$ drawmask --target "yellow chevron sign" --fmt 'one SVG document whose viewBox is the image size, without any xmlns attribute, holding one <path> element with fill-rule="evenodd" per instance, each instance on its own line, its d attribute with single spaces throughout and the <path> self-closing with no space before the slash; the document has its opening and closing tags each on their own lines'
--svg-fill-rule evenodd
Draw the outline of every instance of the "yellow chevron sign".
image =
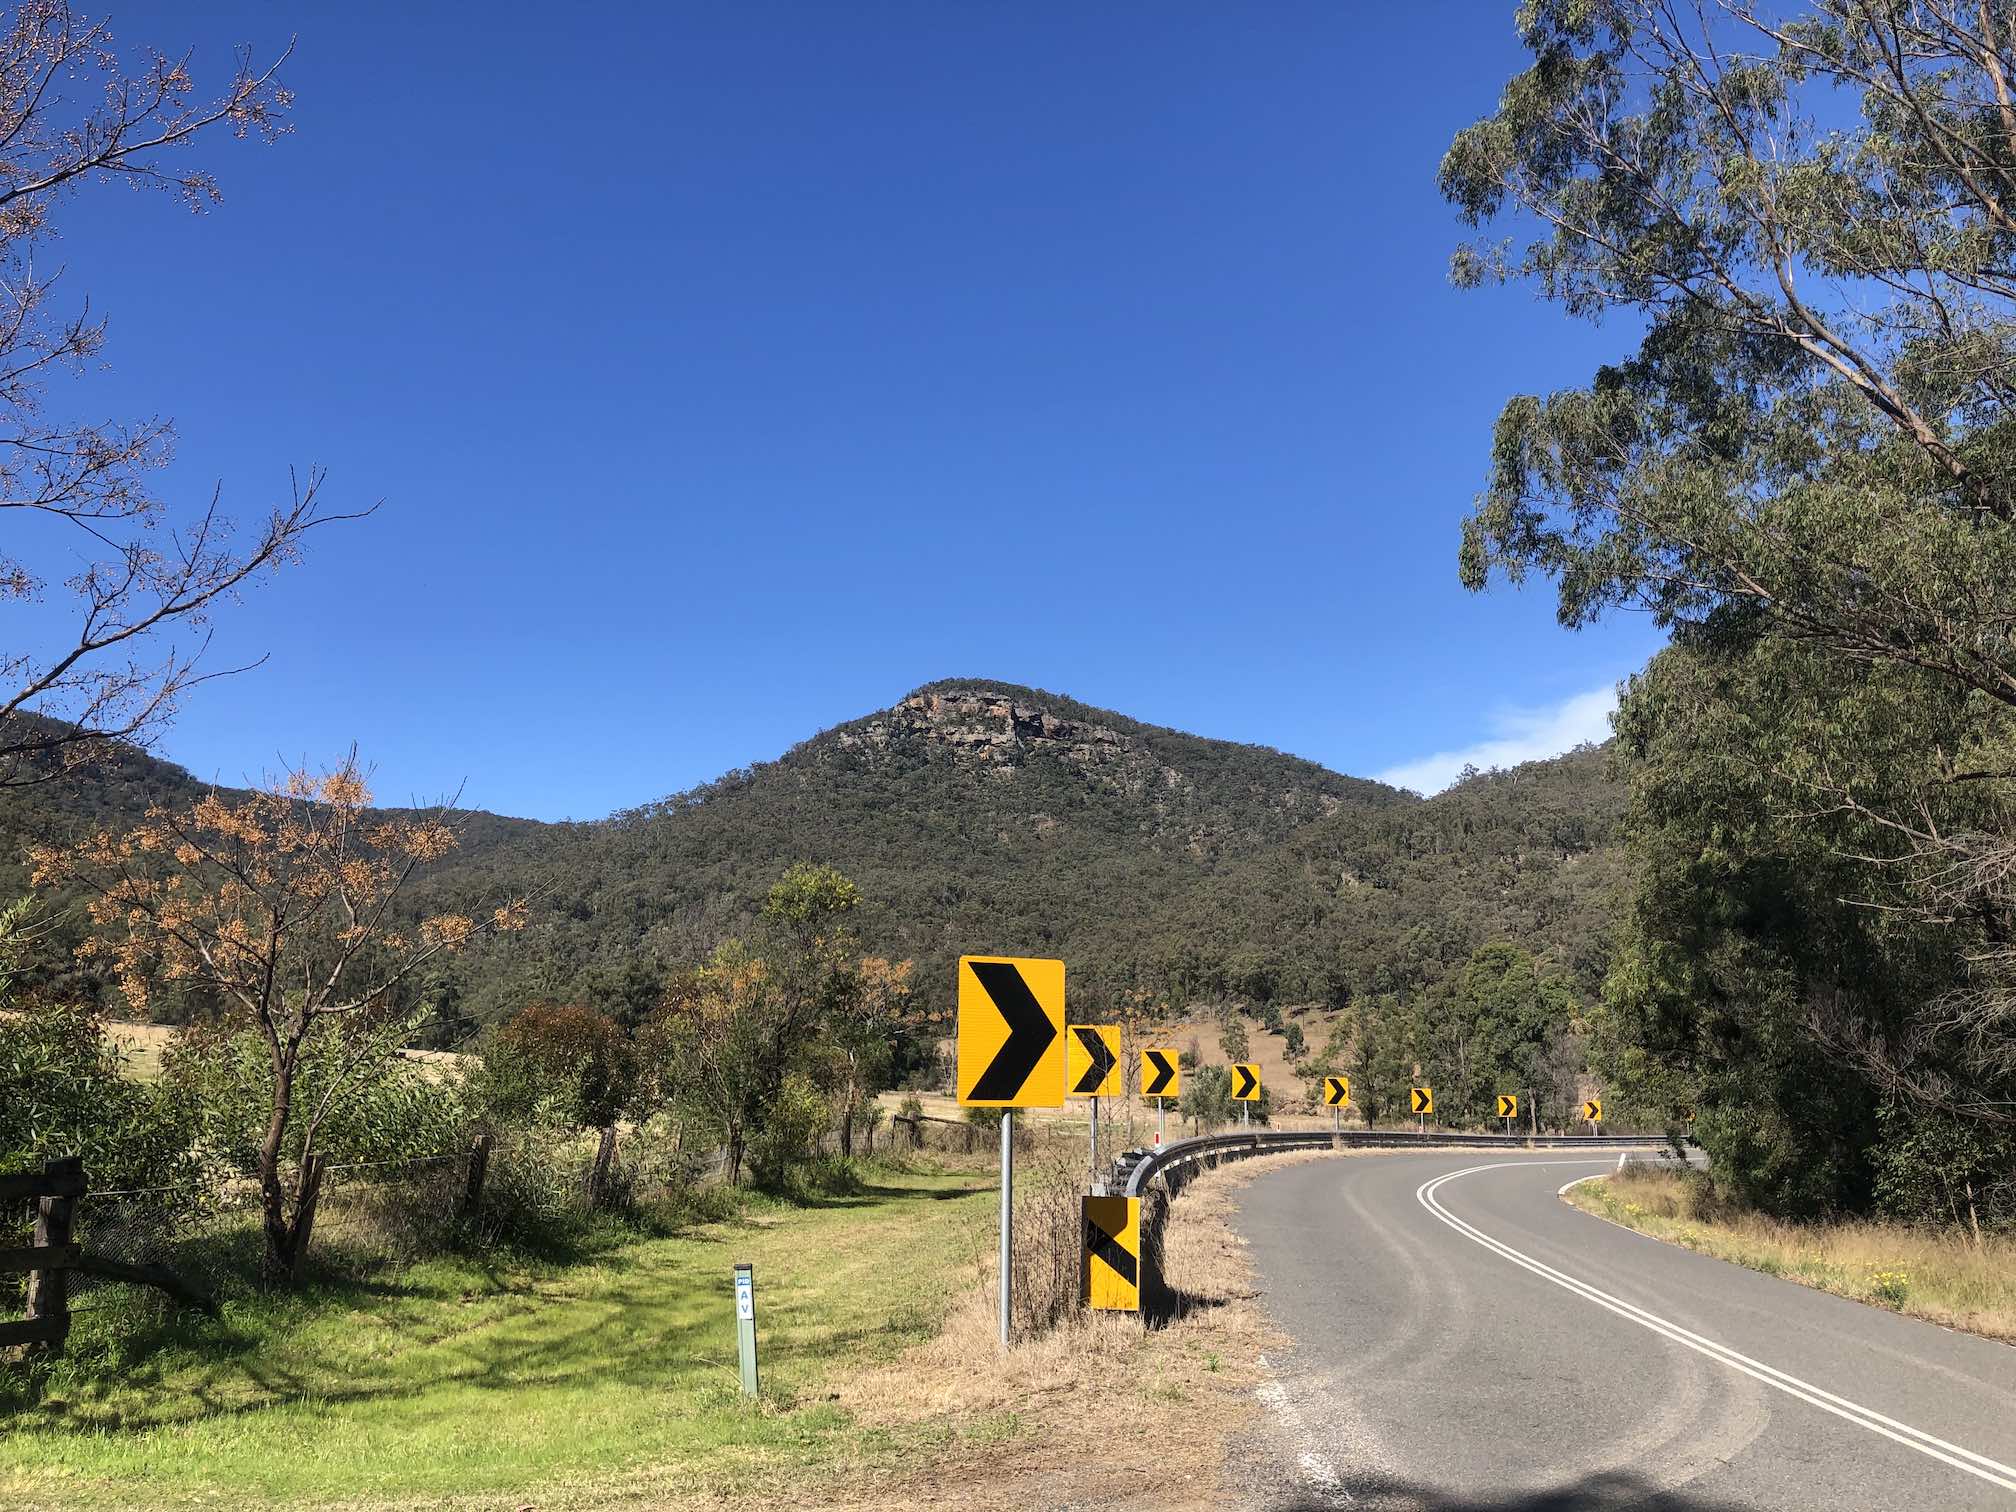
<svg viewBox="0 0 2016 1512">
<path fill-rule="evenodd" d="M 1094 1310 L 1140 1311 L 1141 1274 L 1140 1202 L 1138 1198 L 1085 1196 L 1082 1201 L 1081 1301 Z"/>
<path fill-rule="evenodd" d="M 1177 1050 L 1160 1048 L 1146 1048 L 1141 1051 L 1141 1071 L 1140 1088 L 1143 1096 L 1178 1098 L 1181 1094 L 1181 1077 L 1180 1054 Z"/>
<path fill-rule="evenodd" d="M 957 1093 L 962 1106 L 1062 1108 L 1065 1100 L 1065 969 L 1062 960 L 961 956 L 957 969 Z"/>
<path fill-rule="evenodd" d="M 1349 1103 L 1349 1077 L 1332 1075 L 1325 1078 L 1324 1089 L 1324 1101 L 1327 1106 L 1342 1106 Z"/>
<path fill-rule="evenodd" d="M 1067 1063 L 1066 1090 L 1069 1097 L 1115 1097 L 1121 1094 L 1121 1031 L 1118 1025 L 1070 1025 L 1067 1032 Z"/>
<path fill-rule="evenodd" d="M 1419 1116 L 1434 1112 L 1432 1087 L 1424 1086 L 1410 1087 L 1410 1112 Z"/>
<path fill-rule="evenodd" d="M 1496 1116 L 1503 1118 L 1517 1118 L 1519 1109 L 1519 1100 L 1516 1094 L 1497 1094 L 1496 1099 Z"/>
<path fill-rule="evenodd" d="M 1596 1122 L 1601 1122 L 1603 1118 L 1603 1111 L 1601 1099 L 1588 1099 L 1582 1105 L 1582 1117 L 1585 1121 Z"/>
<path fill-rule="evenodd" d="M 1257 1102 L 1260 1098 L 1260 1070 L 1257 1063 L 1232 1063 L 1228 1068 L 1231 1074 L 1231 1097 L 1236 1100 Z"/>
</svg>

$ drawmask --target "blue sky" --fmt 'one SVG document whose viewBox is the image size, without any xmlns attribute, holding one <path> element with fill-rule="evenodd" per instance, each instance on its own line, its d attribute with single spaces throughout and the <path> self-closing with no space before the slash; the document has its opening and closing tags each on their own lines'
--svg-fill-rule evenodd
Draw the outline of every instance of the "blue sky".
<svg viewBox="0 0 2016 1512">
<path fill-rule="evenodd" d="M 256 511 L 297 467 L 326 466 L 333 504 L 384 504 L 369 523 L 339 527 L 219 623 L 216 662 L 268 654 L 260 670 L 201 689 L 162 746 L 196 773 L 230 782 L 359 743 L 389 801 L 465 786 L 468 803 L 534 817 L 593 817 L 706 780 L 948 675 L 1021 681 L 1201 734 L 1275 745 L 1343 770 L 1435 786 L 1467 755 L 1512 760 L 1600 732 L 1608 688 L 1659 644 L 1642 619 L 1562 632 L 1544 585 L 1472 597 L 1455 582 L 1456 531 L 1483 476 L 1491 420 L 1508 394 L 1580 381 L 1629 334 L 1574 324 L 1521 289 L 1461 294 L 1445 278 L 1459 227 L 1433 185 L 1439 155 L 1520 63 L 1508 5 L 803 3 L 558 9 L 250 4 L 133 11 L 120 41 L 193 48 L 198 77 L 217 77 L 237 40 L 270 54 L 295 33 L 296 131 L 279 145 L 211 144 L 227 202 L 199 219 L 155 198 L 99 189 L 65 212 L 66 278 L 112 321 L 106 369 L 51 395 L 57 408 L 173 415 L 182 436 L 169 496 Z"/>
</svg>

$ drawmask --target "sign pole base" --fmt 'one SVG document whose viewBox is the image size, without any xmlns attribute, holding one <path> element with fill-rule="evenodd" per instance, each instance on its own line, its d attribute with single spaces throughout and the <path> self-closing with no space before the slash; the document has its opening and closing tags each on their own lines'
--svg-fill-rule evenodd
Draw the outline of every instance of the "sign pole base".
<svg viewBox="0 0 2016 1512">
<path fill-rule="evenodd" d="M 1091 1181 L 1097 1195 L 1102 1194 L 1098 1190 L 1101 1186 L 1099 1152 L 1099 1099 L 1095 1094 L 1090 1101 L 1090 1133 Z"/>
<path fill-rule="evenodd" d="M 1010 1344 L 1012 1264 L 1013 1109 L 1003 1109 L 1001 1122 L 1000 1171 L 1001 1198 L 1000 1221 L 999 1338 L 1004 1349 Z"/>
</svg>

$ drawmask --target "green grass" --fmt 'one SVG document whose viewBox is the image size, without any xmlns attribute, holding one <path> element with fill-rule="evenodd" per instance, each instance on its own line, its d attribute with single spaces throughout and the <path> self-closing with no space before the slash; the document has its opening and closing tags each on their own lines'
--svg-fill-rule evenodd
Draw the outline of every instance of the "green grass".
<svg viewBox="0 0 2016 1512">
<path fill-rule="evenodd" d="M 756 1198 L 740 1217 L 674 1238 L 635 1238 L 573 1265 L 432 1260 L 385 1282 L 228 1304 L 222 1322 L 179 1325 L 124 1360 L 80 1318 L 75 1360 L 0 1420 L 0 1505 L 127 1505 L 420 1502 L 454 1496 L 472 1505 L 568 1502 L 588 1485 L 734 1490 L 823 1460 L 893 1456 L 904 1449 L 890 1435 L 857 1428 L 818 1394 L 820 1380 L 834 1369 L 883 1360 L 932 1331 L 967 1278 L 991 1199 L 972 1176 L 895 1173 L 872 1168 L 862 1192 L 794 1208 Z M 730 1270 L 738 1259 L 754 1262 L 766 1401 L 753 1407 L 739 1398 Z"/>
</svg>

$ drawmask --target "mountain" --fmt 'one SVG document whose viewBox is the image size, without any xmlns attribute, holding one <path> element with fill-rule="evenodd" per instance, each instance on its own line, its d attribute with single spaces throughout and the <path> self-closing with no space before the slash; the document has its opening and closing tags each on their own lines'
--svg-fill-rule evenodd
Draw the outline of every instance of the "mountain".
<svg viewBox="0 0 2016 1512">
<path fill-rule="evenodd" d="M 1269 749 L 1190 736 L 1038 690 L 981 680 L 928 684 L 886 709 L 818 734 L 779 757 L 662 801 L 596 822 L 555 825 L 471 814 L 461 850 L 419 886 L 415 909 L 472 908 L 501 894 L 537 890 L 532 928 L 473 950 L 436 989 L 464 1027 L 497 1018 L 535 995 L 584 996 L 627 1011 L 646 1006 L 666 970 L 746 925 L 769 884 L 796 859 L 837 865 L 862 887 L 870 948 L 916 962 L 921 981 L 949 981 L 959 953 L 1062 955 L 1071 966 L 1073 1001 L 1089 1008 L 1133 985 L 1180 1003 L 1226 997 L 1298 1002 L 1431 985 L 1490 938 L 1514 937 L 1593 991 L 1618 863 L 1611 839 L 1622 798 L 1598 751 L 1478 777 L 1428 800 Z M 0 794 L 0 842 L 12 847 L 36 832 L 137 819 L 149 801 L 171 801 L 203 790 L 181 770 L 137 752 L 122 752 L 86 784 L 47 785 Z"/>
<path fill-rule="evenodd" d="M 945 978 L 959 953 L 1057 954 L 1072 962 L 1075 992 L 1090 989 L 1128 963 L 1130 935 L 1208 875 L 1257 855 L 1333 812 L 1418 804 L 1413 796 L 1262 747 L 1202 739 L 1030 688 L 962 679 L 925 685 L 890 708 L 826 731 L 768 762 L 611 820 L 463 856 L 434 880 L 445 896 L 463 896 L 474 878 L 490 884 L 536 872 L 550 889 L 536 927 L 489 952 L 550 967 L 554 991 L 588 973 L 604 982 L 630 969 L 637 954 L 656 962 L 689 957 L 747 922 L 751 906 L 793 859 L 833 864 L 857 881 L 872 906 L 864 927 L 878 950 L 915 961 L 923 979 Z M 472 966 L 475 1016 L 493 1013 L 492 989 L 511 972 Z"/>
</svg>

